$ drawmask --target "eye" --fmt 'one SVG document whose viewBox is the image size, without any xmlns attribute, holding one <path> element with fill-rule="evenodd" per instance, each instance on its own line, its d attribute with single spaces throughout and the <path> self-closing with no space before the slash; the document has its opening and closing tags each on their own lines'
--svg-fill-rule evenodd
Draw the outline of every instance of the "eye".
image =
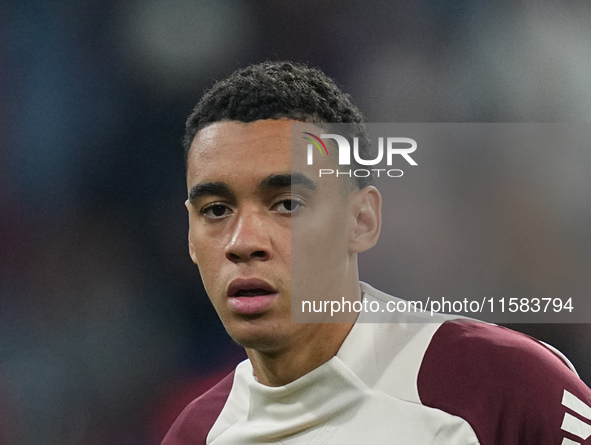
<svg viewBox="0 0 591 445">
<path fill-rule="evenodd" d="M 201 210 L 201 214 L 208 218 L 213 219 L 220 219 L 228 215 L 231 211 L 231 209 L 225 205 L 217 203 L 213 203 L 206 206 Z"/>
<path fill-rule="evenodd" d="M 291 214 L 296 212 L 302 209 L 303 205 L 300 201 L 293 199 L 284 199 L 274 205 L 273 209 L 279 213 L 287 214 Z"/>
</svg>

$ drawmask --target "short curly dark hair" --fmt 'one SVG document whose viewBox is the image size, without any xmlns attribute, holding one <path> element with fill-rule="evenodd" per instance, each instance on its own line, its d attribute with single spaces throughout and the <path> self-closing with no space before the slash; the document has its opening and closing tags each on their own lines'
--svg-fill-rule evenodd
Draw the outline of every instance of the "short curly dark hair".
<svg viewBox="0 0 591 445">
<path fill-rule="evenodd" d="M 187 120 L 183 143 L 186 159 L 193 140 L 199 131 L 212 123 L 223 121 L 237 121 L 247 123 L 265 119 L 277 119 L 284 118 L 309 123 L 348 124 L 349 136 L 358 136 L 360 156 L 365 159 L 369 158 L 370 144 L 362 115 L 358 108 L 353 104 L 349 95 L 341 91 L 334 81 L 321 71 L 298 63 L 283 61 L 268 61 L 237 70 L 224 79 L 214 84 L 202 97 Z M 372 177 L 355 177 L 357 185 L 361 188 L 372 183 Z"/>
</svg>

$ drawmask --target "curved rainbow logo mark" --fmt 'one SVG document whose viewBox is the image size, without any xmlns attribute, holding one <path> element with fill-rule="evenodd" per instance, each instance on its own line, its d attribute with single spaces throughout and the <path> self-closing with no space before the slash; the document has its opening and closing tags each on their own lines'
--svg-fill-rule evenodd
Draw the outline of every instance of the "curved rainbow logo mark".
<svg viewBox="0 0 591 445">
<path fill-rule="evenodd" d="M 306 132 L 303 132 L 303 133 L 311 136 L 316 139 L 316 141 L 307 137 L 304 136 L 303 138 L 311 142 L 316 145 L 316 146 L 319 150 L 321 154 L 322 155 L 326 154 L 328 157 L 328 152 L 326 147 L 322 140 L 314 134 Z M 321 144 L 324 149 L 324 153 L 321 147 L 320 147 L 319 143 Z M 311 151 L 310 154 L 311 156 Z"/>
</svg>

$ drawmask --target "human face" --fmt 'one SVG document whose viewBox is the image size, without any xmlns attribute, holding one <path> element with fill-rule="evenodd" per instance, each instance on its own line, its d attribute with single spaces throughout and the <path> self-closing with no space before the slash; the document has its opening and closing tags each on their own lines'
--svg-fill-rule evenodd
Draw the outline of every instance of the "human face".
<svg viewBox="0 0 591 445">
<path fill-rule="evenodd" d="M 308 341 L 327 326 L 291 324 L 292 255 L 292 222 L 302 220 L 307 232 L 298 248 L 298 254 L 310 260 L 298 263 L 297 272 L 304 293 L 331 292 L 343 295 L 342 282 L 353 283 L 357 289 L 356 262 L 353 270 L 348 249 L 348 226 L 355 220 L 350 216 L 349 202 L 342 179 L 328 178 L 319 182 L 310 167 L 302 166 L 292 171 L 291 140 L 291 120 L 262 120 L 247 124 L 231 121 L 214 123 L 203 129 L 196 135 L 189 152 L 187 168 L 187 185 L 189 198 L 186 203 L 189 213 L 189 243 L 191 258 L 198 265 L 206 291 L 229 334 L 245 347 L 263 351 L 276 351 Z M 319 276 L 318 270 L 327 270 L 320 281 L 310 279 Z"/>
</svg>

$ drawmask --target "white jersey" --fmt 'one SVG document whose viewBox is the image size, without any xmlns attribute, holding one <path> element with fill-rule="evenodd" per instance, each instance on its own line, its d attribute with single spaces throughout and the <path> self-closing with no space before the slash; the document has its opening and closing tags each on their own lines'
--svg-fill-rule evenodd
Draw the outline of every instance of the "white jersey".
<svg viewBox="0 0 591 445">
<path fill-rule="evenodd" d="M 407 444 L 558 445 L 591 444 L 591 392 L 569 367 L 563 357 L 534 339 L 504 328 L 472 320 L 454 320 L 450 317 L 408 313 L 399 315 L 395 323 L 364 323 L 362 317 L 354 326 L 335 357 L 297 380 L 281 387 L 269 387 L 261 384 L 254 378 L 251 363 L 247 360 L 238 365 L 235 371 L 211 390 L 192 403 L 179 417 L 164 440 L 163 445 L 209 444 L 214 445 L 277 443 L 289 445 Z M 363 298 L 383 304 L 396 299 L 361 283 Z"/>
</svg>

